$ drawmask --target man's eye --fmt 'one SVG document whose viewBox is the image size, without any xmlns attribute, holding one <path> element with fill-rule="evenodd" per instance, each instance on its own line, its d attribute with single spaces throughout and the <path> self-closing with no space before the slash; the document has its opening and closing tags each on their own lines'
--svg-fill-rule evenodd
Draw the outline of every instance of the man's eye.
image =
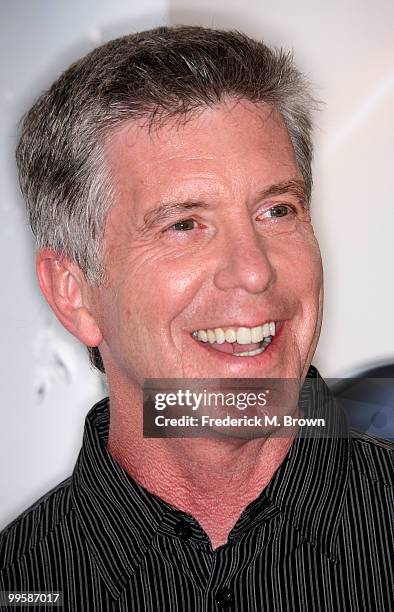
<svg viewBox="0 0 394 612">
<path fill-rule="evenodd" d="M 187 231 L 195 229 L 195 220 L 191 219 L 187 219 L 178 222 L 172 225 L 169 229 L 173 231 L 181 231 L 179 232 Z"/>
<path fill-rule="evenodd" d="M 290 212 L 291 214 L 291 208 L 287 205 L 277 205 L 272 207 L 263 215 L 263 216 L 267 215 L 272 218 L 277 218 L 287 216 Z"/>
</svg>

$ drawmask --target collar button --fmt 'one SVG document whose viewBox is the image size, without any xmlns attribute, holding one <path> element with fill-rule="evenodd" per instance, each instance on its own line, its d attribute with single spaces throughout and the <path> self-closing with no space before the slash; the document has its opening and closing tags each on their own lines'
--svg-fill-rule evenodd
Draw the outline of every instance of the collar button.
<svg viewBox="0 0 394 612">
<path fill-rule="evenodd" d="M 317 378 L 317 369 L 313 366 L 311 365 L 309 368 L 307 375 L 307 378 Z"/>
<path fill-rule="evenodd" d="M 182 519 L 175 525 L 174 529 L 177 536 L 184 540 L 188 540 L 191 537 L 192 533 L 192 529 L 189 523 Z"/>
</svg>

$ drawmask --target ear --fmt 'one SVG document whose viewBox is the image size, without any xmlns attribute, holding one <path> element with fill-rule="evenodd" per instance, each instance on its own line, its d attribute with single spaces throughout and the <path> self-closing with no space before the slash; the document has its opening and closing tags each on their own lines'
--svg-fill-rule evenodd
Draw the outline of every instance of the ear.
<svg viewBox="0 0 394 612">
<path fill-rule="evenodd" d="M 88 300 L 87 282 L 82 271 L 77 265 L 62 257 L 52 249 L 40 249 L 37 254 L 36 261 L 36 270 L 41 291 L 58 319 L 66 329 L 84 344 L 91 347 L 99 345 L 103 339 L 99 328 L 91 312 Z"/>
</svg>

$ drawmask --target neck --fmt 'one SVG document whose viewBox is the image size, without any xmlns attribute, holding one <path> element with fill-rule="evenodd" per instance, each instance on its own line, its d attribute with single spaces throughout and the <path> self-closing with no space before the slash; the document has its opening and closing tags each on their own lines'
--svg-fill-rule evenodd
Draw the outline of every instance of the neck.
<svg viewBox="0 0 394 612">
<path fill-rule="evenodd" d="M 114 458 L 138 483 L 171 505 L 193 516 L 209 536 L 214 549 L 227 542 L 228 535 L 246 506 L 257 497 L 267 485 L 287 454 L 293 438 L 271 436 L 251 440 L 200 438 L 144 438 L 142 434 L 142 392 L 136 388 L 132 394 L 128 388 L 127 395 L 118 388 L 110 396 L 110 406 L 111 412 L 108 445 L 108 450 Z"/>
</svg>

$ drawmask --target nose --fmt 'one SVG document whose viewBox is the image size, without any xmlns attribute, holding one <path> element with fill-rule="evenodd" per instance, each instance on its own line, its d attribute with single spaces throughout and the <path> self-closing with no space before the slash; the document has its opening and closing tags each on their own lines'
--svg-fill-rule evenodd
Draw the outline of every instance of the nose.
<svg viewBox="0 0 394 612">
<path fill-rule="evenodd" d="M 223 236 L 222 253 L 215 272 L 214 281 L 216 287 L 224 291 L 238 288 L 253 294 L 257 294 L 265 291 L 271 286 L 275 279 L 275 271 L 269 256 L 265 238 L 257 233 L 255 229 L 249 225 L 242 228 L 238 224 L 237 231 Z"/>
</svg>

